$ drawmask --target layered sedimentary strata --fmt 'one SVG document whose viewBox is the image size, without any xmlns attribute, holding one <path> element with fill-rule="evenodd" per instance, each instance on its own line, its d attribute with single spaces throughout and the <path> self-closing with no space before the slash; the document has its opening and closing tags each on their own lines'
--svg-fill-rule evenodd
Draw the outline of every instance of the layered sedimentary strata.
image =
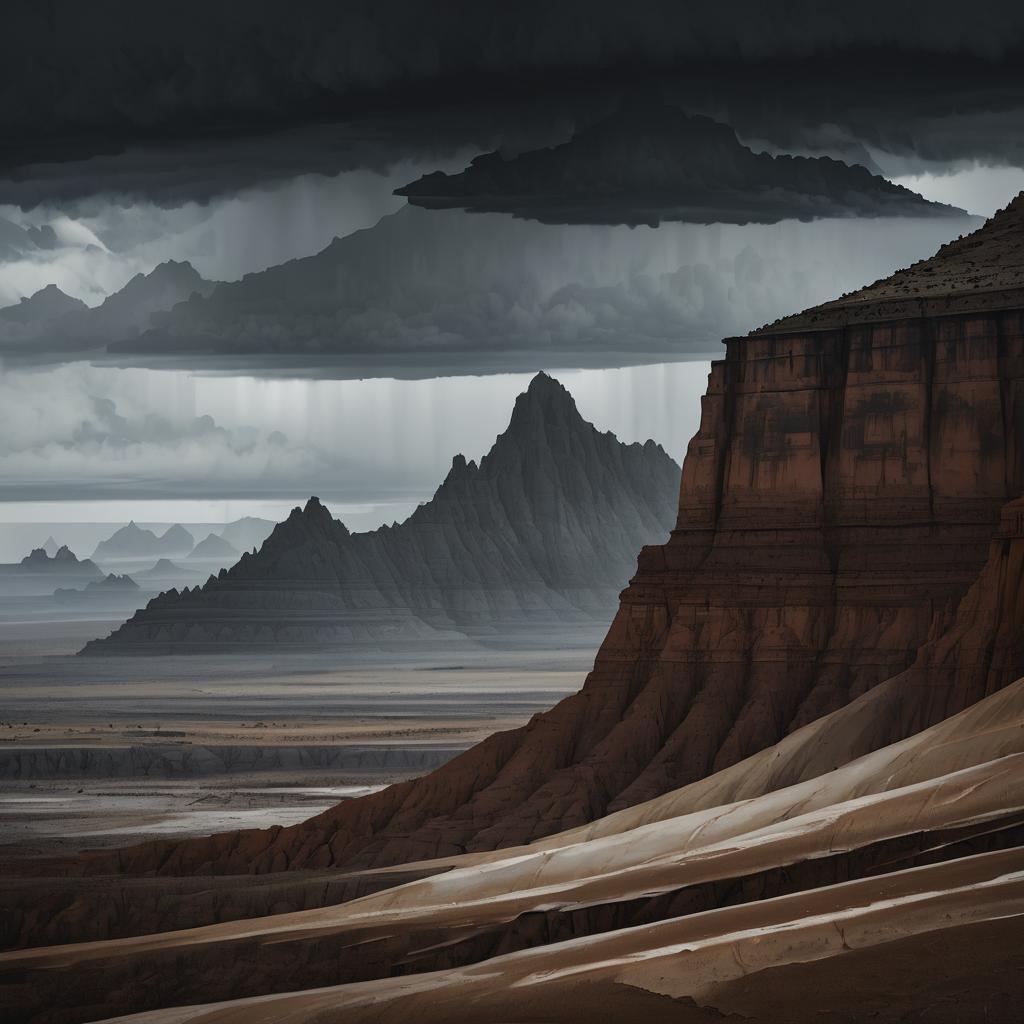
<svg viewBox="0 0 1024 1024">
<path fill-rule="evenodd" d="M 517 400 L 509 426 L 478 465 L 459 455 L 432 500 L 420 506 L 404 523 L 352 535 L 315 497 L 278 526 L 257 553 L 246 553 L 238 563 L 201 587 L 163 593 L 107 639 L 88 644 L 87 653 L 125 652 L 158 653 L 274 645 L 442 639 L 454 631 L 485 634 L 503 628 L 551 626 L 610 619 L 620 591 L 632 572 L 638 547 L 669 532 L 676 502 L 678 467 L 656 443 L 624 444 L 583 420 L 567 390 L 542 373 Z"/>
</svg>

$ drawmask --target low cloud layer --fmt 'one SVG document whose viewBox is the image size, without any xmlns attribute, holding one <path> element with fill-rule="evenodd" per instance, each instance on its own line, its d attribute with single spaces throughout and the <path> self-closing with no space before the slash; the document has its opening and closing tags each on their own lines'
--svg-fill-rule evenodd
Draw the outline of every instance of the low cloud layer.
<svg viewBox="0 0 1024 1024">
<path fill-rule="evenodd" d="M 355 376 L 409 376 L 525 370 L 539 366 L 610 366 L 702 357 L 718 351 L 722 336 L 743 333 L 782 314 L 824 301 L 933 253 L 941 243 L 978 225 L 972 218 L 839 220 L 743 227 L 669 224 L 658 229 L 590 226 L 550 227 L 501 215 L 419 210 L 409 207 L 369 229 L 333 243 L 321 253 L 218 288 L 208 299 L 195 298 L 174 308 L 159 327 L 111 351 L 111 357 L 129 364 L 186 366 L 260 372 Z"/>
<path fill-rule="evenodd" d="M 83 367 L 65 367 L 60 370 L 36 374 L 0 373 L 0 466 L 5 500 L 91 499 L 129 494 L 139 497 L 227 496 L 251 493 L 274 495 L 285 489 L 302 491 L 327 470 L 339 475 L 345 467 L 315 449 L 292 445 L 283 433 L 249 428 L 224 429 L 209 415 L 190 416 L 168 395 L 161 403 L 157 381 L 142 393 L 134 386 L 138 381 Z"/>
<path fill-rule="evenodd" d="M 426 209 L 460 209 L 476 212 L 501 212 L 550 224 L 657 225 L 664 221 L 699 223 L 773 223 L 789 218 L 961 215 L 964 211 L 943 207 L 862 168 L 826 157 L 798 157 L 754 152 L 740 143 L 731 127 L 701 116 L 691 116 L 666 103 L 642 101 L 626 104 L 609 117 L 583 129 L 559 146 L 532 150 L 507 159 L 500 151 L 479 156 L 460 174 L 433 172 L 397 190 L 397 194 Z"/>
<path fill-rule="evenodd" d="M 435 165 L 399 163 L 388 176 L 364 171 L 327 178 L 311 174 L 270 188 L 249 190 L 205 205 L 190 201 L 172 210 L 142 201 L 124 206 L 96 199 L 81 203 L 73 217 L 49 206 L 26 214 L 13 207 L 0 208 L 0 308 L 51 284 L 93 306 L 139 273 L 146 273 L 165 260 L 188 261 L 208 280 L 230 280 L 320 250 L 334 238 L 374 224 L 380 217 L 401 207 L 404 201 L 392 195 L 392 189 Z M 56 240 L 43 249 L 32 238 Z"/>
</svg>

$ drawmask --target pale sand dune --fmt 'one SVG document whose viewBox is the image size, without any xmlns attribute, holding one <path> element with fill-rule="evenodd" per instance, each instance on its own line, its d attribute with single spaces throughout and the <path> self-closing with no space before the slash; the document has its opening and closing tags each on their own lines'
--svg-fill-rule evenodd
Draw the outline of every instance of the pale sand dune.
<svg viewBox="0 0 1024 1024">
<path fill-rule="evenodd" d="M 987 924 L 1012 922 L 1024 935 L 1024 865 L 1018 850 L 984 855 L 735 907 L 515 953 L 469 967 L 408 977 L 132 1015 L 119 1020 L 150 1024 L 227 1024 L 369 1022 L 508 1021 L 512 1006 L 524 1009 L 532 1021 L 531 1005 L 547 1005 L 547 1019 L 557 1021 L 586 1020 L 593 1009 L 586 993 L 607 982 L 676 999 L 688 999 L 720 1013 L 729 1000 L 731 984 L 789 965 L 806 965 L 941 932 Z M 812 1015 L 818 994 L 808 990 L 798 994 L 807 1013 Z"/>
</svg>

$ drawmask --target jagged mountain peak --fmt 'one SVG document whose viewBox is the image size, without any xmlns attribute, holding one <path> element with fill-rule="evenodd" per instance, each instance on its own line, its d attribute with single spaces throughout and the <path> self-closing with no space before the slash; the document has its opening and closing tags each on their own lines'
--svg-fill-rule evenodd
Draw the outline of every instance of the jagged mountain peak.
<svg viewBox="0 0 1024 1024">
<path fill-rule="evenodd" d="M 479 468 L 475 460 L 467 460 L 463 453 L 458 453 L 453 457 L 451 466 L 448 473 L 443 482 L 442 487 L 455 481 L 468 478 L 475 474 Z"/>
<path fill-rule="evenodd" d="M 562 398 L 575 404 L 570 392 L 555 378 L 542 371 L 538 371 L 531 380 L 525 393 L 527 396 L 544 398 L 548 396 Z"/>
<path fill-rule="evenodd" d="M 20 564 L 29 568 L 54 569 L 91 569 L 95 568 L 89 560 L 80 560 L 70 549 L 67 545 L 61 545 L 51 557 L 44 547 L 33 549 L 30 554 L 21 559 Z"/>
<path fill-rule="evenodd" d="M 298 509 L 294 510 L 307 520 L 316 521 L 324 523 L 335 523 L 336 521 L 328 509 L 321 501 L 318 496 L 313 495 L 309 498 L 300 513 Z"/>
<path fill-rule="evenodd" d="M 532 379 L 526 391 L 517 397 L 505 435 L 533 434 L 538 425 L 547 423 L 563 429 L 578 429 L 590 426 L 578 411 L 575 401 L 569 391 L 556 379 L 543 372 L 538 372 Z"/>
<path fill-rule="evenodd" d="M 133 649 L 188 646 L 200 636 L 217 634 L 214 643 L 226 647 L 268 642 L 277 635 L 285 642 L 359 643 L 397 636 L 417 643 L 437 630 L 490 631 L 503 624 L 514 630 L 534 620 L 547 624 L 583 622 L 607 615 L 636 564 L 636 550 L 648 541 L 661 539 L 675 521 L 680 469 L 666 454 L 654 455 L 641 445 L 625 445 L 583 420 L 566 388 L 546 374 L 538 374 L 518 400 L 508 428 L 479 463 L 456 454 L 443 484 L 402 523 L 354 535 L 313 495 L 278 524 L 256 553 L 247 553 L 200 590 L 170 592 L 155 600 L 108 638 L 88 645 L 87 654 L 127 644 Z M 220 626 L 219 610 L 232 609 L 228 626 Z"/>
<path fill-rule="evenodd" d="M 244 550 L 234 565 L 221 574 L 233 580 L 242 579 L 271 572 L 280 559 L 290 560 L 296 551 L 314 549 L 322 553 L 329 550 L 330 546 L 351 535 L 344 523 L 334 518 L 328 509 L 315 494 L 309 498 L 303 506 L 294 506 L 287 517 L 276 525 L 260 546 L 252 551 Z"/>
<path fill-rule="evenodd" d="M 329 510 L 315 494 L 307 500 L 304 506 L 295 506 L 286 519 L 275 527 L 269 538 L 280 544 L 285 537 L 290 544 L 301 534 L 338 530 L 346 536 L 349 532 L 343 523 L 333 517 Z"/>
</svg>

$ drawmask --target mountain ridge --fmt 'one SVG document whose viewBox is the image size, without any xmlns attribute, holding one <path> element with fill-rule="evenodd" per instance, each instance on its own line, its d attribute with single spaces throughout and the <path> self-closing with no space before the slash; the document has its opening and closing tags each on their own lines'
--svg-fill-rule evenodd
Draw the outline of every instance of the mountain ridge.
<svg viewBox="0 0 1024 1024">
<path fill-rule="evenodd" d="M 676 500 L 677 466 L 658 445 L 623 445 L 611 433 L 601 433 L 583 419 L 566 388 L 540 373 L 516 402 L 508 425 L 478 465 L 458 455 L 432 498 L 415 509 L 404 523 L 354 535 L 314 497 L 279 524 L 255 554 L 244 552 L 236 564 L 200 590 L 162 594 L 110 637 L 87 645 L 87 653 L 150 643 L 177 644 L 209 634 L 209 643 L 344 642 L 345 637 L 419 637 L 439 631 L 488 632 L 499 626 L 525 626 L 532 622 L 587 622 L 609 613 L 633 567 L 637 540 L 664 535 Z M 255 621 L 238 614 L 246 606 L 257 608 Z"/>
<path fill-rule="evenodd" d="M 118 529 L 108 538 L 97 545 L 92 557 L 97 560 L 117 560 L 145 558 L 151 556 L 187 556 L 196 544 L 191 534 L 179 524 L 174 524 L 166 529 L 164 533 L 158 537 L 151 529 L 138 527 L 133 520 L 126 525 Z"/>
</svg>

